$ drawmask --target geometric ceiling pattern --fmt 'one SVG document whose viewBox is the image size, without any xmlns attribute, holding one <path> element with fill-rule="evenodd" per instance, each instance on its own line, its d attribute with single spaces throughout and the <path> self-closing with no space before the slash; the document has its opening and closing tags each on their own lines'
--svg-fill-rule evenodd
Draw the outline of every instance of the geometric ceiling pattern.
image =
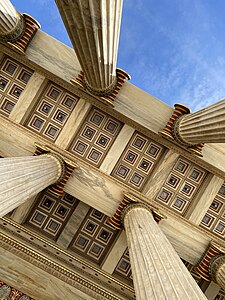
<svg viewBox="0 0 225 300">
<path fill-rule="evenodd" d="M 117 178 L 132 187 L 136 189 L 141 190 L 149 176 L 158 162 L 165 148 L 156 142 L 137 132 L 135 132 L 124 151 L 116 165 L 111 175 Z"/>
<path fill-rule="evenodd" d="M 108 253 L 115 241 L 117 237 L 119 232 L 110 225 L 107 221 L 108 217 L 99 211 L 95 209 L 91 208 L 84 219 L 79 229 L 75 235 L 70 245 L 70 249 L 81 255 L 91 261 L 99 265 L 100 265 L 107 256 Z"/>
<path fill-rule="evenodd" d="M 58 196 L 50 192 L 47 189 L 38 195 L 36 202 L 30 213 L 26 222 L 26 226 L 32 227 L 33 229 L 37 230 L 42 234 L 52 239 L 56 240 L 66 225 L 71 215 L 75 209 L 79 201 L 74 197 L 66 193 L 62 196 Z"/>
<path fill-rule="evenodd" d="M 33 73 L 34 72 L 22 64 L 17 62 L 11 58 L 7 56 L 5 56 L 0 65 L 0 113 L 6 116 L 10 114 L 21 95 L 27 84 L 30 78 Z"/>
<path fill-rule="evenodd" d="M 180 157 L 175 164 L 172 170 L 164 183 L 157 196 L 155 200 L 167 206 L 171 209 L 182 215 L 184 215 L 188 208 L 192 200 L 199 190 L 207 174 L 206 170 L 205 170 L 182 157 Z"/>
<path fill-rule="evenodd" d="M 203 218 L 200 224 L 200 226 L 206 229 L 223 238 L 225 237 L 225 184 L 223 184 L 219 190 L 215 198 L 212 202 L 209 209 Z"/>
<path fill-rule="evenodd" d="M 26 126 L 30 129 L 36 132 L 53 141 L 57 138 L 77 103 L 80 98 L 75 95 L 73 95 L 54 83 L 49 82 L 46 87 L 41 96 L 40 96 L 34 109 L 26 123 Z"/>
</svg>

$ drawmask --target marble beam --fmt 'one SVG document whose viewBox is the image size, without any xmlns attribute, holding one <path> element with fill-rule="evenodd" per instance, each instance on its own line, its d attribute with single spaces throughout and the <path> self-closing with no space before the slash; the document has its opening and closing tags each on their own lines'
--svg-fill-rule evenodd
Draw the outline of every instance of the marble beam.
<svg viewBox="0 0 225 300">
<path fill-rule="evenodd" d="M 86 164 L 77 158 L 77 162 L 80 168 L 75 170 L 65 186 L 65 192 L 79 199 L 83 202 L 101 211 L 108 216 L 112 216 L 115 212 L 119 204 L 123 198 L 123 193 L 132 190 L 128 187 L 126 188 L 116 180 L 93 167 Z M 180 256 L 187 261 L 195 265 L 201 257 L 213 237 L 210 232 L 199 227 L 172 212 L 166 208 L 162 208 L 158 203 L 142 194 L 150 204 L 152 201 L 156 207 L 161 207 L 163 211 L 167 216 L 167 224 L 161 223 L 160 226 Z M 57 146 L 53 145 L 41 136 L 35 135 L 25 128 L 13 122 L 7 118 L 0 116 L 0 155 L 5 157 L 16 156 L 29 156 L 33 154 L 35 150 L 34 143 L 38 141 L 39 143 L 51 146 L 57 152 L 61 153 L 62 155 L 66 154 L 69 159 L 73 160 L 75 158 L 67 152 L 62 151 Z M 225 164 L 224 155 L 222 156 L 215 154 L 212 158 L 217 161 L 221 169 Z M 221 243 L 225 246 L 225 242 L 221 239 Z"/>
<path fill-rule="evenodd" d="M 215 175 L 214 176 L 212 175 L 210 179 L 206 182 L 206 185 L 203 192 L 198 196 L 195 197 L 192 202 L 190 206 L 186 215 L 186 218 L 190 221 L 197 225 L 199 225 L 208 210 L 224 181 L 225 180 Z"/>
<path fill-rule="evenodd" d="M 75 234 L 81 225 L 83 221 L 84 218 L 88 212 L 90 208 L 88 205 L 80 201 L 77 206 L 75 210 L 70 218 L 62 232 L 59 237 L 57 241 L 57 244 L 62 247 L 66 249 L 70 244 Z"/>
<path fill-rule="evenodd" d="M 91 107 L 91 104 L 87 102 L 83 99 L 79 99 L 78 103 L 77 104 L 73 110 L 62 130 L 57 138 L 55 142 L 55 144 L 62 148 L 67 149 L 67 148 L 70 144 L 74 138 L 74 137 L 79 129 L 81 124 L 84 120 L 88 113 Z M 73 132 L 73 134 L 70 133 Z"/>
<path fill-rule="evenodd" d="M 23 124 L 29 115 L 36 104 L 36 102 L 42 90 L 45 85 L 45 77 L 40 74 L 41 73 L 35 72 L 34 73 L 31 77 L 26 87 L 17 102 L 9 116 L 10 119 L 18 123 Z"/>
<path fill-rule="evenodd" d="M 111 250 L 108 255 L 102 266 L 102 269 L 108 273 L 111 274 L 113 273 L 118 263 L 127 247 L 127 243 L 126 234 L 124 230 L 122 230 L 116 242 Z"/>
<path fill-rule="evenodd" d="M 127 145 L 130 139 L 135 131 L 136 130 L 128 125 L 124 124 L 124 125 L 116 139 L 105 158 L 102 163 L 99 169 L 108 174 L 111 174 L 112 171 L 123 152 Z"/>
<path fill-rule="evenodd" d="M 179 154 L 172 150 L 168 150 L 168 151 L 163 158 L 163 162 L 159 164 L 153 172 L 152 176 L 150 177 L 145 186 L 143 192 L 149 197 L 154 199 L 158 193 L 171 171 L 177 160 L 179 156 Z"/>
</svg>

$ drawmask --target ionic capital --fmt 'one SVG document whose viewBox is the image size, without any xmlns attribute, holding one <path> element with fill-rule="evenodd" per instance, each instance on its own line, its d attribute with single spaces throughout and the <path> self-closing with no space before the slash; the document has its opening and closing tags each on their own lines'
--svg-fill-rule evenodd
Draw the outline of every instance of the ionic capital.
<svg viewBox="0 0 225 300">
<path fill-rule="evenodd" d="M 221 266 L 225 266 L 225 248 L 222 246 L 212 241 L 213 242 L 210 242 L 201 259 L 195 267 L 195 271 L 203 278 L 208 281 L 214 280 L 217 284 L 217 273 Z"/>
<path fill-rule="evenodd" d="M 109 86 L 104 89 L 97 89 L 90 86 L 87 80 L 83 71 L 80 71 L 80 72 L 76 79 L 72 79 L 71 82 L 72 83 L 83 89 L 90 94 L 95 97 L 100 101 L 107 105 L 114 106 L 114 101 L 116 97 L 123 85 L 126 81 L 131 79 L 131 76 L 125 71 L 121 69 L 117 68 L 116 71 L 116 76 L 114 80 Z"/>
<path fill-rule="evenodd" d="M 59 165 L 59 177 L 55 183 L 49 187 L 49 190 L 53 193 L 57 195 L 61 195 L 64 193 L 63 190 L 66 183 L 69 178 L 75 169 L 78 168 L 77 164 L 64 156 L 60 153 L 54 150 L 49 147 L 35 143 L 36 148 L 36 152 L 35 150 L 34 156 L 43 155 L 51 157 L 51 158 L 56 160 Z"/>
<path fill-rule="evenodd" d="M 66 166 L 62 157 L 59 155 L 58 154 L 49 152 L 50 153 L 40 154 L 42 157 L 48 157 L 55 161 L 57 163 L 58 167 L 58 173 L 57 178 L 55 184 L 56 184 L 64 178 L 66 173 Z"/>
<path fill-rule="evenodd" d="M 191 113 L 183 113 L 178 115 L 174 113 L 179 110 L 175 104 L 175 109 L 173 115 L 170 119 L 166 126 L 161 133 L 166 137 L 168 137 L 187 149 L 192 151 L 201 156 L 201 150 L 205 142 L 206 143 L 225 143 L 225 99 L 220 101 L 205 108 L 190 114 Z"/>
<path fill-rule="evenodd" d="M 3 42 L 12 42 L 12 43 L 17 41 L 17 40 L 21 38 L 25 31 L 25 23 L 24 18 L 22 14 L 15 10 L 15 27 L 11 30 L 3 32 L 0 33 L 0 41 Z M 0 21 L 1 23 L 1 18 Z"/>
<path fill-rule="evenodd" d="M 180 133 L 180 124 L 181 122 L 185 117 L 190 115 L 190 109 L 184 105 L 182 104 L 175 104 L 173 113 L 165 127 L 160 133 L 161 134 L 166 138 L 174 142 L 175 142 L 189 151 L 199 156 L 202 156 L 202 149 L 204 145 L 205 144 L 199 143 L 192 143 L 185 140 Z"/>
<path fill-rule="evenodd" d="M 39 23 L 35 19 L 28 15 L 19 13 L 13 6 L 9 0 L 1 0 L 0 3 L 0 42 L 2 42 L 9 46 L 19 53 L 24 53 L 26 50 L 29 44 L 36 32 L 40 27 Z"/>
<path fill-rule="evenodd" d="M 159 223 L 161 220 L 167 218 L 162 214 L 160 213 L 158 209 L 151 205 L 145 202 L 137 196 L 132 194 L 125 193 L 124 196 L 123 201 L 122 201 L 117 209 L 116 213 L 108 220 L 109 223 L 117 229 L 122 229 L 124 225 L 124 220 L 131 210 L 135 209 L 143 209 L 148 211 L 151 212 L 156 222 Z"/>
<path fill-rule="evenodd" d="M 222 254 L 222 253 L 215 256 L 210 260 L 209 267 L 209 274 L 212 280 L 216 282 L 217 282 L 217 275 L 220 269 L 220 268 L 225 267 L 225 254 Z M 225 252 L 225 249 L 224 250 Z"/>
</svg>

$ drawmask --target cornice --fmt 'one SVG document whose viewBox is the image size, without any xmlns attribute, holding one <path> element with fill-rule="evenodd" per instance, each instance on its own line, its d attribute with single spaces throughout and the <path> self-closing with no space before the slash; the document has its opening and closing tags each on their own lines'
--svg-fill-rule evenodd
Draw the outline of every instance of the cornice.
<svg viewBox="0 0 225 300">
<path fill-rule="evenodd" d="M 22 244 L 26 247 L 25 245 L 28 244 L 28 247 L 35 251 L 35 249 L 38 249 L 38 252 L 48 253 L 48 257 L 50 255 L 57 260 L 64 261 L 66 266 L 68 265 L 69 268 L 77 269 L 79 271 L 80 271 L 78 267 L 76 268 L 76 264 L 80 267 L 82 274 L 88 276 L 88 279 L 92 277 L 89 273 L 90 270 L 95 275 L 95 279 L 93 275 L 93 281 L 100 282 L 103 278 L 106 284 L 109 280 L 111 283 L 109 288 L 113 287 L 115 291 L 124 290 L 124 293 L 133 295 L 135 290 L 131 287 L 123 283 L 114 277 L 91 264 L 72 254 L 68 251 L 61 248 L 57 245 L 25 227 L 7 218 L 0 218 L 0 227 L 4 228 L 5 231 L 10 233 L 10 237 L 12 234 L 14 238 L 19 241 L 19 239 L 26 242 Z M 75 263 L 70 263 L 70 261 L 74 261 Z"/>
<path fill-rule="evenodd" d="M 69 82 L 62 79 L 42 67 L 27 59 L 25 55 L 21 55 L 1 44 L 0 45 L 0 51 L 1 51 L 31 68 L 35 71 L 46 77 L 46 79 L 50 80 L 56 83 L 70 92 L 75 94 L 95 106 L 103 110 L 112 116 L 132 127 L 136 130 L 150 138 L 151 138 L 168 148 L 175 151 L 186 158 L 204 168 L 210 172 L 221 177 L 225 179 L 225 172 L 224 172 L 210 164 L 206 162 L 200 158 L 192 155 L 189 151 L 173 142 L 171 139 L 164 138 L 159 134 L 150 130 L 139 124 L 133 120 L 123 115 L 119 112 L 110 107 L 103 104 L 90 94 L 85 92 L 81 87 L 74 85 Z"/>
<path fill-rule="evenodd" d="M 101 299 L 119 300 L 124 299 L 114 295 L 108 291 L 97 284 L 92 282 L 84 277 L 78 274 L 66 267 L 65 267 L 33 249 L 4 234 L 0 232 L 0 246 L 32 264 L 40 268 L 48 273 L 77 288 L 91 296 L 95 298 L 101 296 Z"/>
<path fill-rule="evenodd" d="M 80 169 L 82 169 L 82 166 L 88 167 L 89 169 L 95 173 L 97 173 L 104 177 L 105 179 L 115 183 L 121 187 L 121 191 L 135 193 L 139 198 L 143 198 L 146 202 L 154 205 L 158 208 L 161 209 L 164 214 L 169 217 L 171 215 L 177 219 L 180 219 L 184 224 L 184 222 L 193 227 L 197 230 L 203 233 L 211 239 L 215 239 L 219 240 L 224 244 L 223 240 L 209 232 L 192 223 L 183 217 L 178 215 L 174 212 L 153 199 L 148 198 L 146 195 L 133 189 L 115 178 L 107 174 L 95 167 L 89 164 L 85 160 L 85 162 L 78 157 L 71 153 L 65 150 L 58 147 L 57 145 L 53 144 L 46 139 L 21 125 L 14 122 L 3 116 L 0 116 L 0 121 L 1 119 L 4 121 L 4 125 L 8 123 L 14 128 L 22 131 L 29 137 L 33 140 L 37 141 L 43 145 L 48 145 L 51 149 L 55 150 L 70 160 L 75 161 Z M 35 148 L 35 144 L 31 145 L 27 146 L 27 150 L 25 146 L 23 149 L 33 155 Z M 79 168 L 71 177 L 75 176 L 76 172 L 79 172 Z M 121 201 L 122 199 L 122 193 L 121 195 Z"/>
</svg>

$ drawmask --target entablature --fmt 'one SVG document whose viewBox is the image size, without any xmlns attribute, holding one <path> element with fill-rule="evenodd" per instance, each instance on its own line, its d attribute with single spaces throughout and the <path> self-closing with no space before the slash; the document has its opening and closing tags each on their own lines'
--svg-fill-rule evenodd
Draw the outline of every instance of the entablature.
<svg viewBox="0 0 225 300">
<path fill-rule="evenodd" d="M 153 138 L 157 141 L 169 148 L 174 150 L 214 173 L 225 178 L 224 150 L 223 144 L 206 144 L 203 151 L 203 158 L 195 157 L 188 151 L 167 140 L 158 134 L 166 125 L 168 120 L 173 112 L 173 108 L 162 102 L 154 97 L 131 84 L 126 82 L 117 96 L 114 108 L 108 107 L 97 100 L 91 95 L 87 93 L 82 89 L 69 83 L 71 79 L 78 75 L 80 68 L 79 63 L 72 49 L 56 40 L 39 30 L 30 44 L 25 56 L 22 56 L 1 44 L 0 51 L 12 57 L 25 64 L 29 67 L 43 75 L 48 79 L 53 81 L 88 102 L 92 104 L 146 135 Z"/>
</svg>

